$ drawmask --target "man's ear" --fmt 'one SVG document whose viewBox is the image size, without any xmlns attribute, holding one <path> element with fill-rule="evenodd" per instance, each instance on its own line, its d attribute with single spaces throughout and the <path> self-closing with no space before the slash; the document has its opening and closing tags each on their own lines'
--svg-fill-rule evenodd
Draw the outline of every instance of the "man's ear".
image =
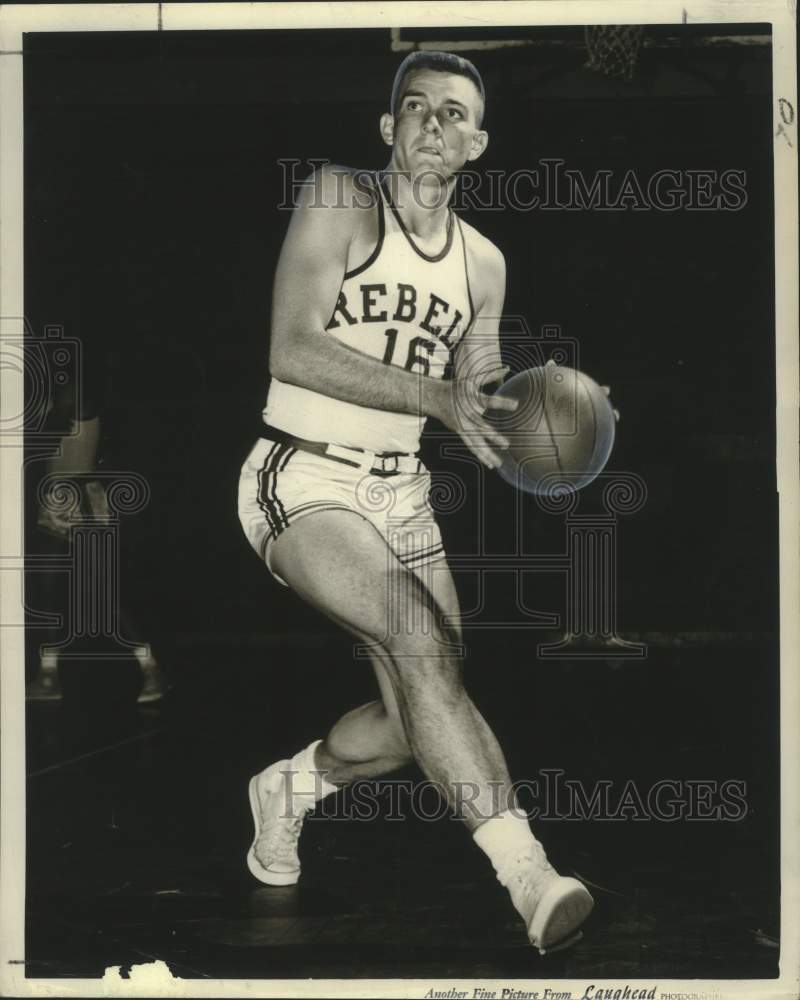
<svg viewBox="0 0 800 1000">
<path fill-rule="evenodd" d="M 470 150 L 467 159 L 469 161 L 473 161 L 479 158 L 485 150 L 488 144 L 488 132 L 480 130 L 474 133 Z"/>
<path fill-rule="evenodd" d="M 394 117 L 389 113 L 384 113 L 380 119 L 380 132 L 383 139 L 387 145 L 392 146 L 394 139 Z"/>
</svg>

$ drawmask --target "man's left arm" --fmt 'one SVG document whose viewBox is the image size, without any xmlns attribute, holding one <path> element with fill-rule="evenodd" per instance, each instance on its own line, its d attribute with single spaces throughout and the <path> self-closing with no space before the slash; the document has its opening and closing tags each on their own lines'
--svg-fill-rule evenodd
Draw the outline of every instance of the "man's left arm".
<svg viewBox="0 0 800 1000">
<path fill-rule="evenodd" d="M 505 296 L 506 274 L 505 261 L 501 252 L 485 240 L 485 247 L 481 252 L 469 251 L 467 264 L 472 280 L 473 301 L 476 314 L 472 324 L 458 345 L 454 357 L 454 373 L 456 379 L 478 375 L 495 373 L 503 367 L 501 357 L 499 330 Z"/>
<path fill-rule="evenodd" d="M 500 251 L 487 240 L 472 232 L 479 242 L 478 248 L 467 247 L 467 265 L 475 313 L 472 323 L 458 344 L 454 353 L 454 371 L 453 375 L 458 403 L 456 410 L 464 432 L 461 436 L 466 440 L 473 438 L 470 432 L 471 420 L 482 419 L 492 393 L 482 387 L 502 383 L 509 369 L 502 365 L 500 348 L 499 329 L 505 295 L 505 261 Z M 492 438 L 481 442 L 480 450 L 473 449 L 479 458 L 490 467 L 497 468 L 503 463 L 502 450 L 508 447 L 508 439 L 498 431 Z"/>
</svg>

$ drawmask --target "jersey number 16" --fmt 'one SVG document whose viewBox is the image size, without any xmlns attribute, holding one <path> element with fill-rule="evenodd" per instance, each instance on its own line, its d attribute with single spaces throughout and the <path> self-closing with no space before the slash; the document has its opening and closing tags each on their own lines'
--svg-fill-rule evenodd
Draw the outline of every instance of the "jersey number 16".
<svg viewBox="0 0 800 1000">
<path fill-rule="evenodd" d="M 410 372 L 417 372 L 428 376 L 430 372 L 430 357 L 436 348 L 436 342 L 418 336 L 409 341 L 408 352 L 403 368 Z M 387 342 L 382 360 L 384 364 L 392 364 L 399 330 L 391 328 L 385 331 Z"/>
</svg>

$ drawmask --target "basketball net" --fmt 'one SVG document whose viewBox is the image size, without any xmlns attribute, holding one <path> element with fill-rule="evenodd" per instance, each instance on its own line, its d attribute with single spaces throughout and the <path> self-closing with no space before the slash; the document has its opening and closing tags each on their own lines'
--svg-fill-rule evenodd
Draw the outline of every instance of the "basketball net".
<svg viewBox="0 0 800 1000">
<path fill-rule="evenodd" d="M 639 25 L 586 25 L 585 30 L 585 42 L 589 57 L 586 66 L 609 77 L 630 80 L 634 73 L 645 30 Z"/>
</svg>

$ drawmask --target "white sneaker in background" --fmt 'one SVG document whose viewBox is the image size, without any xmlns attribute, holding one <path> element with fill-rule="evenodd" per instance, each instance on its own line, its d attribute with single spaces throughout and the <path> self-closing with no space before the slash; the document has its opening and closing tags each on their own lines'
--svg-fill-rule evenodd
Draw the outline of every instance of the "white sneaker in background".
<svg viewBox="0 0 800 1000">
<path fill-rule="evenodd" d="M 147 704 L 161 699 L 169 689 L 169 685 L 151 651 L 149 645 L 145 645 L 134 648 L 133 653 L 139 664 L 141 670 L 143 683 L 137 702 L 141 704 Z"/>
<path fill-rule="evenodd" d="M 38 673 L 26 686 L 26 700 L 40 702 L 51 702 L 60 701 L 62 697 L 62 692 L 58 670 L 57 652 L 46 651 L 40 655 L 40 669 Z"/>
</svg>

